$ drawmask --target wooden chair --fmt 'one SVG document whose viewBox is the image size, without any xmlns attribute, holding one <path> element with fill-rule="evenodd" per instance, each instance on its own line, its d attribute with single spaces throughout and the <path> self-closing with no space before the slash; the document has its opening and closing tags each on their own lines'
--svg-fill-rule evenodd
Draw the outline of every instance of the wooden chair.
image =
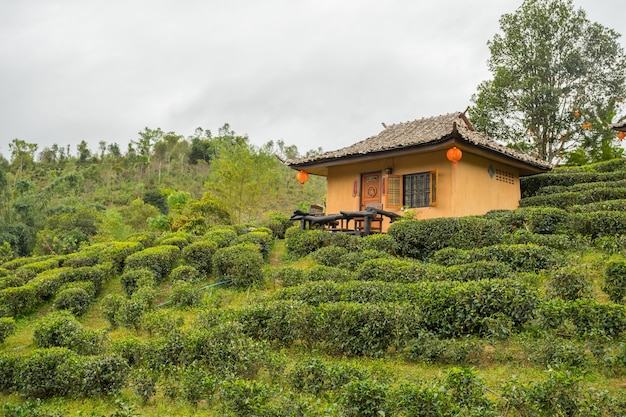
<svg viewBox="0 0 626 417">
<path fill-rule="evenodd" d="M 376 212 L 376 216 L 371 219 L 370 233 L 382 233 L 382 228 L 383 216 L 377 211 L 383 209 L 382 203 L 377 203 L 375 204 L 370 204 L 366 206 L 366 211 L 372 211 Z"/>
</svg>

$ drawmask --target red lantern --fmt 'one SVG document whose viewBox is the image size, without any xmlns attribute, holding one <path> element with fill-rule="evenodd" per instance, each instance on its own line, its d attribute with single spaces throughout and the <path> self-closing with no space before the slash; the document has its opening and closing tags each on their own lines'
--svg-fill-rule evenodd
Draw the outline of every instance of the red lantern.
<svg viewBox="0 0 626 417">
<path fill-rule="evenodd" d="M 580 112 L 577 110 L 574 111 L 574 115 L 576 118 L 580 117 Z"/>
<path fill-rule="evenodd" d="M 296 179 L 301 183 L 303 188 L 305 188 L 304 187 L 305 182 L 307 182 L 309 177 L 308 173 L 304 171 L 299 171 L 297 175 L 296 174 Z"/>
<path fill-rule="evenodd" d="M 618 139 L 621 141 L 626 137 L 626 133 L 622 131 L 620 131 L 617 135 Z"/>
<path fill-rule="evenodd" d="M 452 147 L 454 148 L 449 149 L 446 154 L 447 159 L 451 161 L 453 163 L 454 167 L 456 167 L 456 163 L 462 158 L 462 151 L 456 147 Z"/>
</svg>

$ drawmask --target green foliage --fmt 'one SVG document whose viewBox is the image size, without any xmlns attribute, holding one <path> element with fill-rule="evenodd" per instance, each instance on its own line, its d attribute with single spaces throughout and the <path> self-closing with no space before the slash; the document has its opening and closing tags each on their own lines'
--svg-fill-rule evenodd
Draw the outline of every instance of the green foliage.
<svg viewBox="0 0 626 417">
<path fill-rule="evenodd" d="M 587 271 L 574 267 L 565 267 L 554 271 L 551 275 L 549 283 L 549 288 L 552 294 L 557 297 L 567 301 L 571 301 L 591 295 L 591 282 Z"/>
<path fill-rule="evenodd" d="M 293 221 L 290 220 L 290 217 L 282 213 L 276 211 L 272 211 L 266 214 L 266 218 L 261 224 L 265 227 L 269 228 L 272 232 L 273 237 L 280 239 L 284 239 L 286 230 L 293 225 Z"/>
<path fill-rule="evenodd" d="M 141 400 L 141 404 L 145 406 L 156 393 L 157 375 L 153 370 L 143 368 L 134 371 L 132 378 L 133 384 L 133 390 L 135 394 L 139 396 Z"/>
<path fill-rule="evenodd" d="M 296 363 L 293 369 L 288 372 L 287 378 L 291 386 L 299 392 L 310 393 L 318 396 L 329 391 L 337 391 L 353 380 L 364 380 L 370 377 L 369 373 L 365 369 L 346 364 L 337 364 L 327 363 L 317 358 L 311 357 L 300 361 Z"/>
<path fill-rule="evenodd" d="M 217 243 L 207 240 L 204 240 L 192 243 L 184 248 L 181 253 L 181 257 L 184 264 L 194 268 L 201 273 L 207 275 L 211 273 L 213 255 L 217 251 L 218 247 Z"/>
<path fill-rule="evenodd" d="M 47 398 L 67 395 L 73 392 L 76 387 L 80 385 L 80 377 L 77 371 L 80 365 L 78 355 L 74 352 L 62 347 L 55 347 L 47 349 L 37 349 L 20 361 L 15 376 L 15 381 L 18 391 L 27 398 Z"/>
<path fill-rule="evenodd" d="M 477 94 L 473 96 L 470 116 L 477 129 L 496 139 L 508 142 L 514 147 L 537 155 L 542 160 L 551 161 L 575 145 L 579 145 L 583 153 L 593 160 L 612 158 L 617 154 L 615 137 L 609 126 L 616 111 L 615 98 L 625 94 L 624 75 L 620 68 L 626 63 L 623 50 L 617 41 L 618 33 L 588 20 L 583 10 L 575 8 L 573 2 L 568 0 L 550 1 L 526 0 L 514 12 L 500 17 L 500 30 L 489 44 L 491 54 L 489 67 L 494 79 L 479 84 Z M 593 129 L 587 132 L 579 126 L 584 123 L 593 121 Z"/>
<path fill-rule="evenodd" d="M 40 300 L 37 294 L 37 291 L 33 285 L 25 285 L 18 287 L 11 287 L 0 290 L 0 315 L 7 316 L 16 316 L 30 312 L 39 304 Z"/>
<path fill-rule="evenodd" d="M 495 409 L 495 404 L 488 399 L 483 390 L 482 382 L 475 371 L 467 368 L 452 368 L 446 376 L 444 385 L 452 397 L 453 403 L 460 408 L 460 412 L 471 412 L 471 415 L 490 416 L 497 416 Z"/>
<path fill-rule="evenodd" d="M 405 356 L 409 361 L 430 363 L 447 364 L 464 364 L 471 363 L 482 351 L 482 347 L 476 339 L 467 337 L 455 339 L 442 338 L 430 332 L 421 332 L 417 338 L 409 342 L 405 352 Z"/>
<path fill-rule="evenodd" d="M 50 313 L 41 319 L 37 324 L 33 334 L 33 338 L 36 345 L 41 348 L 60 347 L 65 347 L 82 354 L 91 354 L 98 353 L 101 349 L 103 339 L 103 335 L 99 332 L 86 329 L 80 324 L 70 312 L 66 311 L 56 311 Z"/>
<path fill-rule="evenodd" d="M 175 280 L 172 286 L 171 298 L 173 306 L 177 308 L 187 308 L 199 306 L 203 295 L 196 289 L 192 283 L 180 280 Z"/>
<path fill-rule="evenodd" d="M 140 286 L 148 285 L 152 286 L 156 285 L 156 279 L 153 270 L 145 268 L 140 269 L 126 270 L 120 277 L 120 282 L 124 291 L 128 297 L 132 296 Z"/>
<path fill-rule="evenodd" d="M 602 287 L 602 290 L 608 294 L 611 301 L 618 303 L 622 303 L 626 294 L 626 260 L 622 259 L 612 259 L 605 264 L 603 276 L 604 280 Z"/>
<path fill-rule="evenodd" d="M 626 180 L 626 171 L 606 172 L 596 172 L 588 170 L 583 170 L 571 171 L 560 169 L 556 169 L 551 172 L 530 176 L 521 177 L 520 182 L 522 197 L 527 197 L 536 196 L 541 188 L 552 186 L 563 186 L 567 187 L 579 184 L 588 183 L 600 183 L 608 181 Z M 591 164 L 586 167 L 591 167 Z"/>
<path fill-rule="evenodd" d="M 126 269 L 148 269 L 153 272 L 157 282 L 161 282 L 168 277 L 173 268 L 175 267 L 180 255 L 180 249 L 176 246 L 167 245 L 148 248 L 134 253 L 126 258 L 125 264 Z"/>
<path fill-rule="evenodd" d="M 536 272 L 555 266 L 559 261 L 551 249 L 533 244 L 515 244 L 511 245 L 503 244 L 492 246 L 470 250 L 466 250 L 450 248 L 440 250 L 433 255 L 432 260 L 437 263 L 449 266 L 480 261 L 492 261 L 506 263 L 515 271 Z"/>
<path fill-rule="evenodd" d="M 335 267 L 320 265 L 315 265 L 309 268 L 308 268 L 302 272 L 302 277 L 304 282 L 317 281 L 327 281 L 344 282 L 350 280 L 351 276 L 350 272 L 344 269 Z"/>
<path fill-rule="evenodd" d="M 173 269 L 170 274 L 170 278 L 172 282 L 179 281 L 185 281 L 191 283 L 198 283 L 203 281 L 203 277 L 196 268 L 186 265 L 182 265 Z"/>
<path fill-rule="evenodd" d="M 0 345 L 12 334 L 15 332 L 15 320 L 11 317 L 0 317 Z"/>
<path fill-rule="evenodd" d="M 408 384 L 404 383 L 397 390 L 393 392 L 392 400 L 395 405 L 394 408 L 408 417 L 432 416 L 433 417 L 450 417 L 458 415 L 458 409 L 453 403 L 452 396 L 444 387 L 432 385 L 425 386 L 420 384 Z"/>
<path fill-rule="evenodd" d="M 268 281 L 275 282 L 279 282 L 283 286 L 293 286 L 298 285 L 304 282 L 303 275 L 303 271 L 300 269 L 288 266 L 280 266 L 278 267 L 269 267 L 264 270 L 264 275 Z"/>
<path fill-rule="evenodd" d="M 343 261 L 348 253 L 348 250 L 343 247 L 337 246 L 326 246 L 328 247 L 323 247 L 311 253 L 310 256 L 314 261 L 322 265 L 330 267 L 336 267 L 340 265 Z"/>
<path fill-rule="evenodd" d="M 92 282 L 88 281 L 82 281 L 65 284 L 56 295 L 53 303 L 56 310 L 68 310 L 74 315 L 79 316 L 83 314 L 91 304 L 95 295 L 95 288 Z"/>
<path fill-rule="evenodd" d="M 258 245 L 261 253 L 264 259 L 268 261 L 270 252 L 273 242 L 272 238 L 270 234 L 262 231 L 252 231 L 247 233 L 246 233 L 239 236 L 235 239 L 234 244 L 247 243 L 252 243 Z"/>
<path fill-rule="evenodd" d="M 324 246 L 326 246 L 330 238 L 330 233 L 320 230 L 301 230 L 297 227 L 291 227 L 285 233 L 285 245 L 288 252 L 297 257 L 302 257 Z"/>
<path fill-rule="evenodd" d="M 234 246 L 218 249 L 213 256 L 213 269 L 214 275 L 217 280 L 231 280 L 231 285 L 238 288 L 246 288 L 263 284 L 263 275 L 262 270 L 264 263 L 262 256 L 258 249 L 257 245 L 249 243 L 243 243 Z"/>
<path fill-rule="evenodd" d="M 389 413 L 390 406 L 387 402 L 387 393 L 389 389 L 388 385 L 375 380 L 367 380 L 355 380 L 350 382 L 344 386 L 339 397 L 339 401 L 342 407 L 342 415 L 348 417 L 361 417 L 370 416 L 375 417 Z"/>
<path fill-rule="evenodd" d="M 394 239 L 391 235 L 387 234 L 380 233 L 376 234 L 372 234 L 364 237 L 363 236 L 361 245 L 363 250 L 374 250 L 382 252 L 391 253 L 395 244 Z"/>
<path fill-rule="evenodd" d="M 207 241 L 211 241 L 216 243 L 219 249 L 225 247 L 232 245 L 234 241 L 238 235 L 234 228 L 235 227 L 221 226 L 210 228 L 210 230 L 203 236 Z"/>
<path fill-rule="evenodd" d="M 389 227 L 388 233 L 394 240 L 393 252 L 400 256 L 405 256 L 423 260 L 429 257 L 438 250 L 448 247 L 463 249 L 478 248 L 496 244 L 502 242 L 503 232 L 498 221 L 478 217 L 464 217 L 460 218 L 440 218 L 421 220 L 405 221 L 394 223 Z"/>
<path fill-rule="evenodd" d="M 569 227 L 571 231 L 585 236 L 589 236 L 594 239 L 599 237 L 621 235 L 626 235 L 626 213 L 615 211 L 597 211 L 599 212 L 575 213 L 571 213 L 569 219 L 570 226 Z"/>
<path fill-rule="evenodd" d="M 498 220 L 507 231 L 513 232 L 519 229 L 525 230 L 532 233 L 543 234 L 555 234 L 565 227 L 567 216 L 567 212 L 562 209 L 551 207 L 528 207 L 515 210 L 504 210 L 487 213 L 486 217 L 493 219 Z"/>
<path fill-rule="evenodd" d="M 575 205 L 591 203 L 606 200 L 626 199 L 626 187 L 617 187 L 603 186 L 601 183 L 598 187 L 583 191 L 567 191 L 559 193 L 544 195 L 540 195 L 522 198 L 519 203 L 520 207 L 543 206 L 565 209 Z"/>
<path fill-rule="evenodd" d="M 266 415 L 265 407 L 273 394 L 271 388 L 261 381 L 238 379 L 225 381 L 221 384 L 220 391 L 220 396 L 223 400 L 226 406 L 235 416 L 246 417 L 251 416 L 260 417 Z"/>
<path fill-rule="evenodd" d="M 146 313 L 143 317 L 142 324 L 142 328 L 147 331 L 150 336 L 162 337 L 181 328 L 184 323 L 184 319 L 180 316 L 176 315 L 171 311 L 158 309 Z"/>
</svg>

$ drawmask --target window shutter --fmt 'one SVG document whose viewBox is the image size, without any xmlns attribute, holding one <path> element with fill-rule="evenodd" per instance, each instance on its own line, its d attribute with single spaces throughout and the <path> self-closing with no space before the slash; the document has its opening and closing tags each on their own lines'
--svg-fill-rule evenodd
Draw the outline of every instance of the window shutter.
<svg viewBox="0 0 626 417">
<path fill-rule="evenodd" d="M 438 172 L 437 170 L 433 170 L 431 171 L 430 172 L 430 206 L 436 206 L 437 204 L 437 194 L 438 176 Z"/>
<path fill-rule="evenodd" d="M 399 209 L 402 205 L 402 191 L 401 176 L 393 175 L 388 175 L 387 180 L 387 185 L 386 189 L 387 193 L 387 201 L 384 209 Z"/>
</svg>

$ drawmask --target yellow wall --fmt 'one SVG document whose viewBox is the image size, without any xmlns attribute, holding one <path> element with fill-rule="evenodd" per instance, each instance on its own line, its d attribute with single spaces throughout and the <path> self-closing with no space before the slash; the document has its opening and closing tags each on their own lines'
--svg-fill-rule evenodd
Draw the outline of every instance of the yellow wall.
<svg viewBox="0 0 626 417">
<path fill-rule="evenodd" d="M 403 175 L 434 170 L 438 170 L 437 206 L 413 209 L 417 218 L 454 217 L 483 214 L 493 209 L 517 209 L 520 195 L 519 173 L 517 169 L 503 164 L 488 160 L 483 157 L 463 152 L 463 156 L 454 169 L 452 163 L 448 161 L 445 154 L 446 150 L 404 156 L 333 167 L 329 167 L 327 182 L 327 213 L 335 213 L 359 210 L 360 195 L 353 195 L 353 184 L 355 180 L 360 188 L 360 177 L 362 173 L 380 171 L 384 174 L 386 168 L 392 168 L 392 175 Z M 494 176 L 490 176 L 489 169 L 491 165 Z M 401 210 L 393 210 L 399 214 L 403 214 Z M 496 170 L 501 171 L 498 176 Z M 504 181 L 512 181 L 512 184 Z"/>
</svg>

